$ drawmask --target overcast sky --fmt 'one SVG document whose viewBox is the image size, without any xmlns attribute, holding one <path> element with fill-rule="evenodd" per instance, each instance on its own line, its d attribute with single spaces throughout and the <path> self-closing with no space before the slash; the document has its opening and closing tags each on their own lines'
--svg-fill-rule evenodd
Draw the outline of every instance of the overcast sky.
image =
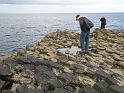
<svg viewBox="0 0 124 93">
<path fill-rule="evenodd" d="M 0 13 L 93 13 L 110 12 L 124 12 L 124 0 L 0 0 Z"/>
</svg>

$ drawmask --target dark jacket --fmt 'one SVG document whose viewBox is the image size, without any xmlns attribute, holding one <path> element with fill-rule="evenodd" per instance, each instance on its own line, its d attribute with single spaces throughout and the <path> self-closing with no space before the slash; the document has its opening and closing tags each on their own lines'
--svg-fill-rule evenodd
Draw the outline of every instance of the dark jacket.
<svg viewBox="0 0 124 93">
<path fill-rule="evenodd" d="M 106 25 L 106 19 L 103 17 L 100 19 L 101 23 L 102 24 Z"/>
<path fill-rule="evenodd" d="M 85 21 L 84 22 L 85 17 L 81 17 L 80 19 L 79 17 L 79 22 L 81 30 L 82 31 L 86 31 L 90 29 L 88 28 L 87 27 Z"/>
</svg>

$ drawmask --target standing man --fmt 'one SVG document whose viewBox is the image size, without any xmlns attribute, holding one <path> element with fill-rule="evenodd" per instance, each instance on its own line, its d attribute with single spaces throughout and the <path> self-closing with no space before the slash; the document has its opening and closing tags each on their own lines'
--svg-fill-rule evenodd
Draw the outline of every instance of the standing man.
<svg viewBox="0 0 124 93">
<path fill-rule="evenodd" d="M 81 17 L 80 15 L 76 15 L 76 21 L 79 21 L 81 31 L 80 36 L 80 41 L 81 51 L 84 53 L 89 53 L 89 40 L 90 30 L 94 25 L 90 20 L 85 17 Z"/>
<path fill-rule="evenodd" d="M 105 17 L 103 17 L 100 19 L 101 23 L 101 29 L 105 29 L 106 21 Z"/>
</svg>

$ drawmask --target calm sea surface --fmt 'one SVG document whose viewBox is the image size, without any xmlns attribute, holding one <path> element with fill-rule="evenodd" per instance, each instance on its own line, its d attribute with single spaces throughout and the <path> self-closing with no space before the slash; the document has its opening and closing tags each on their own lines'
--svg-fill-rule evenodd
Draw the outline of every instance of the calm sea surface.
<svg viewBox="0 0 124 93">
<path fill-rule="evenodd" d="M 73 31 L 80 31 L 78 22 L 75 21 L 75 15 L 77 14 L 0 14 L 0 56 L 1 56 L 12 53 L 21 49 L 28 45 L 32 44 L 43 37 L 47 34 L 51 32 L 55 31 L 58 29 L 62 29 L 64 28 L 69 29 Z M 124 31 L 124 13 L 117 13 L 97 14 L 93 13 L 95 14 L 81 14 L 79 15 L 85 16 L 90 19 L 94 22 L 95 26 L 94 28 L 98 28 L 100 27 L 100 23 L 99 19 L 103 16 L 106 17 L 107 21 L 107 28 L 110 29 L 116 29 Z"/>
</svg>

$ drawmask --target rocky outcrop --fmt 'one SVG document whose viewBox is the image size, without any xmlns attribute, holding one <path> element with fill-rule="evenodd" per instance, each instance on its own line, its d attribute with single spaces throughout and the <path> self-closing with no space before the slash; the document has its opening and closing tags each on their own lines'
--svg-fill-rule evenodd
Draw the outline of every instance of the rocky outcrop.
<svg viewBox="0 0 124 93">
<path fill-rule="evenodd" d="M 65 30 L 59 30 L 55 32 L 49 34 L 40 41 L 35 44 L 31 46 L 27 46 L 26 49 L 24 49 L 15 54 L 10 56 L 10 57 L 0 60 L 2 62 L 0 66 L 0 93 L 124 93 L 124 33 L 122 32 L 110 30 L 104 30 L 96 29 L 90 36 L 90 47 L 91 51 L 90 54 L 84 54 L 80 52 L 79 37 L 79 33 L 77 33 Z"/>
</svg>

